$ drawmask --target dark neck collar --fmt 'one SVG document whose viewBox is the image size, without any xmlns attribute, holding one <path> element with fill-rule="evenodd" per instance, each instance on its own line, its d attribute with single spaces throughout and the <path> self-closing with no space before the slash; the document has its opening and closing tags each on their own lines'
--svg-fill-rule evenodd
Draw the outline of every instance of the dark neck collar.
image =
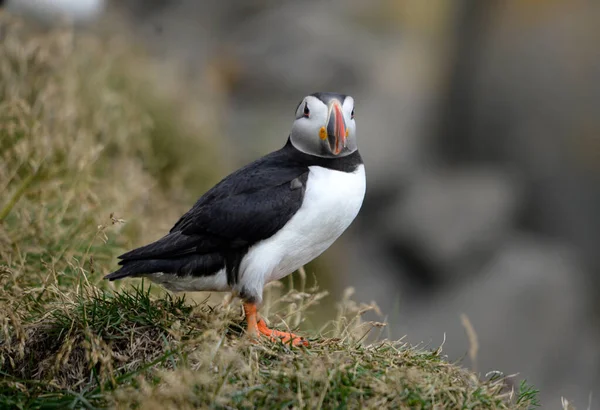
<svg viewBox="0 0 600 410">
<path fill-rule="evenodd" d="M 295 148 L 289 138 L 286 144 L 281 150 L 288 161 L 297 163 L 304 166 L 316 166 L 344 172 L 354 172 L 363 162 L 358 150 L 347 156 L 334 158 L 326 158 L 310 155 L 302 152 Z"/>
</svg>

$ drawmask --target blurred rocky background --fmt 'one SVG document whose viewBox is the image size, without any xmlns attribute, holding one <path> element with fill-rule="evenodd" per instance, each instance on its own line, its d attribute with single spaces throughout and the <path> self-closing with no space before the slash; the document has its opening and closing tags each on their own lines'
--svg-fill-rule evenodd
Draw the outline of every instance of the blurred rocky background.
<svg viewBox="0 0 600 410">
<path fill-rule="evenodd" d="M 93 13 L 79 10 L 71 16 L 97 30 L 123 20 L 139 46 L 167 68 L 155 86 L 179 95 L 177 109 L 200 128 L 207 117 L 219 124 L 216 135 L 201 136 L 217 143 L 223 173 L 281 146 L 293 120 L 292 109 L 303 96 L 314 91 L 338 91 L 354 95 L 361 149 L 368 171 L 368 192 L 363 211 L 353 227 L 323 258 L 318 278 L 335 296 L 351 285 L 360 301 L 376 301 L 388 318 L 390 335 L 437 348 L 445 338 L 444 351 L 452 360 L 460 360 L 484 374 L 495 369 L 518 374 L 540 389 L 544 407 L 557 408 L 563 395 L 580 408 L 600 408 L 600 99 L 600 3 L 587 0 L 439 1 L 360 0 L 282 1 L 116 0 L 107 4 L 92 0 Z M 475 331 L 476 339 L 466 337 L 464 317 Z M 203 192 L 192 186 L 189 197 L 196 197 Z M 475 361 L 466 354 L 476 344 Z"/>
</svg>

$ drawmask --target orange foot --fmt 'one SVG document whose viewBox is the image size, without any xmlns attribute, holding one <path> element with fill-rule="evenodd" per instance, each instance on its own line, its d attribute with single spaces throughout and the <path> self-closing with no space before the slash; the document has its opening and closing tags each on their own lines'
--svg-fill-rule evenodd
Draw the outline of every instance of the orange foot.
<svg viewBox="0 0 600 410">
<path fill-rule="evenodd" d="M 292 346 L 307 346 L 310 344 L 304 338 L 292 333 L 269 329 L 264 320 L 261 319 L 257 321 L 257 309 L 255 304 L 249 303 L 244 303 L 244 309 L 247 321 L 247 333 L 251 336 L 256 337 L 260 334 L 268 337 L 272 341 L 280 341 L 287 345 L 291 340 Z"/>
<path fill-rule="evenodd" d="M 309 346 L 309 342 L 302 337 L 290 332 L 284 332 L 268 328 L 264 320 L 260 319 L 257 324 L 257 328 L 259 333 L 268 337 L 272 341 L 276 341 L 281 340 L 284 344 L 288 344 L 291 340 L 294 346 Z"/>
</svg>

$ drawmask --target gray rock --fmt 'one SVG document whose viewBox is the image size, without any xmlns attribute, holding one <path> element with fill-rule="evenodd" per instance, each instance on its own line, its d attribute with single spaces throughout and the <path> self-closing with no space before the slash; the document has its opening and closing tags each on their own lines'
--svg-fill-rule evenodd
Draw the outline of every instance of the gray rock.
<svg viewBox="0 0 600 410">
<path fill-rule="evenodd" d="M 468 356 L 469 343 L 459 315 L 466 314 L 472 324 L 477 335 L 479 349 L 475 367 L 483 374 L 492 370 L 501 370 L 506 374 L 517 373 L 540 389 L 545 408 L 557 408 L 561 394 L 573 402 L 579 407 L 586 408 L 589 392 L 595 389 L 593 397 L 600 397 L 597 382 L 600 376 L 600 354 L 596 347 L 600 341 L 589 320 L 589 306 L 584 297 L 586 290 L 585 273 L 577 266 L 575 255 L 559 244 L 548 242 L 538 237 L 514 237 L 506 246 L 502 247 L 481 273 L 466 285 L 446 290 L 427 299 L 413 300 L 406 293 L 399 312 L 392 313 L 394 337 L 406 334 L 408 342 L 429 344 L 433 349 L 438 347 L 446 334 L 446 342 L 443 349 L 452 361 Z"/>
<path fill-rule="evenodd" d="M 519 191 L 516 185 L 506 174 L 490 169 L 465 168 L 460 170 L 437 170 L 414 178 L 411 185 L 385 218 L 387 236 L 390 241 L 412 242 L 435 268 L 448 272 L 459 270 L 475 255 L 491 251 L 502 239 L 513 224 L 519 200 Z"/>
<path fill-rule="evenodd" d="M 403 294 L 408 290 L 404 281 L 405 272 L 385 255 L 385 250 L 381 247 L 377 237 L 372 233 L 364 233 L 360 235 L 351 235 L 354 227 L 350 229 L 349 235 L 345 235 L 327 252 L 337 254 L 335 269 L 336 275 L 333 285 L 335 289 L 334 294 L 342 294 L 347 287 L 354 287 L 361 301 L 366 302 L 376 301 L 382 311 L 389 312 L 398 307 L 399 300 L 403 299 Z M 381 318 L 370 318 L 374 320 L 381 320 Z"/>
<path fill-rule="evenodd" d="M 295 95 L 298 99 L 309 92 L 324 90 L 346 90 L 357 83 L 358 79 L 366 76 L 373 54 L 373 48 L 368 45 L 373 41 L 370 35 L 359 27 L 347 24 L 347 17 L 342 13 L 328 13 L 333 7 L 326 3 L 313 3 L 308 7 L 303 3 L 282 3 L 282 4 L 251 16 L 242 25 L 230 27 L 229 33 L 224 42 L 241 66 L 239 81 L 247 96 L 260 99 L 264 96 Z"/>
</svg>

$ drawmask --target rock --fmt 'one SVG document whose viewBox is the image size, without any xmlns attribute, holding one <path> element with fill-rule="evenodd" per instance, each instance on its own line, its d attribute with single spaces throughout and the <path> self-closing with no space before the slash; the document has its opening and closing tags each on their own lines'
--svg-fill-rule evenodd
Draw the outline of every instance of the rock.
<svg viewBox="0 0 600 410">
<path fill-rule="evenodd" d="M 469 268 L 474 259 L 484 259 L 502 239 L 513 224 L 519 201 L 519 191 L 513 181 L 504 173 L 492 169 L 476 168 L 466 168 L 458 170 L 446 170 L 440 169 L 415 177 L 404 194 L 384 217 L 382 224 L 387 240 L 394 246 L 413 248 L 434 269 L 440 271 L 444 274 L 457 275 L 466 274 L 465 270 Z"/>
<path fill-rule="evenodd" d="M 477 334 L 479 350 L 475 365 L 482 374 L 492 370 L 500 370 L 507 374 L 517 373 L 540 390 L 544 408 L 556 408 L 562 395 L 585 409 L 589 392 L 594 391 L 594 397 L 600 397 L 600 391 L 594 382 L 600 380 L 600 354 L 596 347 L 600 341 L 589 320 L 585 275 L 576 262 L 575 256 L 562 245 L 531 237 L 513 237 L 505 246 L 500 247 L 496 255 L 481 272 L 466 285 L 447 289 L 426 299 L 415 300 L 405 293 L 399 312 L 392 313 L 394 337 L 405 335 L 411 343 L 425 343 L 435 349 L 440 345 L 445 333 L 446 341 L 442 351 L 453 361 L 467 356 L 469 344 L 460 316 L 465 313 Z"/>
<path fill-rule="evenodd" d="M 404 279 L 407 275 L 403 268 L 396 265 L 393 261 L 386 257 L 385 252 L 374 233 L 365 232 L 353 235 L 352 231 L 362 231 L 359 226 L 351 227 L 348 235 L 343 235 L 328 251 L 331 257 L 335 257 L 335 279 L 332 284 L 334 294 L 342 294 L 345 289 L 349 287 L 355 288 L 361 301 L 368 303 L 375 301 L 383 312 L 389 312 L 398 307 L 398 301 L 402 298 L 402 293 L 408 290 Z M 381 320 L 381 317 L 373 317 L 372 320 Z"/>
<path fill-rule="evenodd" d="M 362 78 L 366 76 L 372 63 L 376 44 L 367 32 L 354 25 L 349 24 L 344 13 L 327 13 L 331 8 L 330 4 L 313 2 L 308 7 L 305 3 L 283 2 L 282 4 L 251 16 L 243 24 L 231 28 L 224 42 L 241 66 L 240 73 L 238 95 L 242 92 L 246 98 L 263 99 L 266 94 L 271 98 L 278 96 L 293 96 L 299 100 L 307 93 L 323 90 L 349 90 Z"/>
</svg>

